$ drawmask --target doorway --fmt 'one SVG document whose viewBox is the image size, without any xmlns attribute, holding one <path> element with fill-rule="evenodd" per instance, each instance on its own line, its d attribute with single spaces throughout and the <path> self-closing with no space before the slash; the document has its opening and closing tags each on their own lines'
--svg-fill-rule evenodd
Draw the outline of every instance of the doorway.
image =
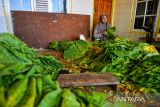
<svg viewBox="0 0 160 107">
<path fill-rule="evenodd" d="M 102 14 L 100 13 L 106 13 L 108 16 L 108 21 L 111 26 L 111 19 L 112 5 L 112 0 L 94 0 L 94 12 L 93 23 L 93 27 L 94 29 L 97 24 L 98 24 L 100 15 Z"/>
</svg>

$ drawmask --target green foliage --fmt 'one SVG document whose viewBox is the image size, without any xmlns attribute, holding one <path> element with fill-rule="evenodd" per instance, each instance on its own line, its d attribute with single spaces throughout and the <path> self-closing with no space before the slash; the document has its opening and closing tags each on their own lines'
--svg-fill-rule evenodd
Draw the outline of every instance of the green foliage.
<svg viewBox="0 0 160 107">
<path fill-rule="evenodd" d="M 0 106 L 4 107 L 23 106 L 32 107 L 36 106 L 43 107 L 60 107 L 58 106 L 67 107 L 104 107 L 109 104 L 110 106 L 126 106 L 121 103 L 115 103 L 115 105 L 111 105 L 106 101 L 106 94 L 102 93 L 93 92 L 89 93 L 84 92 L 78 89 L 79 90 L 64 89 L 60 88 L 59 84 L 55 81 L 59 70 L 63 67 L 61 63 L 51 56 L 39 56 L 33 49 L 29 48 L 26 44 L 22 42 L 13 35 L 9 34 L 0 34 Z M 159 75 L 160 67 L 160 55 L 156 52 L 152 52 L 144 50 L 144 47 L 149 46 L 149 44 L 132 42 L 127 40 L 123 40 L 115 38 L 114 40 L 99 42 L 72 41 L 68 42 L 56 42 L 51 45 L 52 48 L 64 52 L 64 58 L 70 60 L 74 60 L 75 64 L 81 66 L 88 65 L 84 66 L 94 71 L 99 72 L 110 72 L 117 76 L 121 81 L 131 81 L 138 86 L 147 88 L 148 92 L 160 92 L 160 87 L 156 84 L 159 84 L 160 79 Z"/>
<path fill-rule="evenodd" d="M 137 84 L 137 85 L 141 87 L 145 87 L 149 89 L 148 91 L 151 92 L 155 93 L 160 92 L 160 86 L 156 84 L 160 84 L 160 74 L 159 76 L 160 72 L 160 55 L 154 55 L 156 56 L 152 56 L 147 58 L 142 61 L 132 69 L 131 73 L 126 76 L 128 76 L 128 80 L 132 81 Z"/>
<path fill-rule="evenodd" d="M 6 107 L 6 102 L 5 93 L 5 89 L 2 85 L 0 88 L 0 107 Z"/>
<path fill-rule="evenodd" d="M 95 72 L 109 72 L 113 74 L 123 83 L 127 81 L 129 81 L 134 84 L 138 87 L 144 87 L 152 92 L 160 92 L 160 87 L 155 84 L 159 84 L 159 72 L 160 70 L 158 66 L 159 66 L 160 62 L 157 61 L 159 60 L 154 60 L 152 59 L 156 59 L 155 56 L 159 59 L 159 54 L 153 46 L 146 43 L 137 42 L 133 42 L 126 39 L 121 39 L 117 37 L 116 38 L 101 42 L 95 41 L 87 43 L 90 45 L 82 45 L 86 43 L 85 42 L 77 41 L 70 41 L 67 43 L 71 45 L 70 46 L 64 50 L 64 58 L 66 59 L 70 59 L 74 60 L 76 66 L 78 66 L 82 68 L 88 69 Z M 107 30 L 106 35 L 111 36 L 111 37 L 115 36 L 115 27 L 111 27 L 111 28 Z M 59 42 L 58 44 L 61 43 L 65 43 L 63 42 Z M 150 59 L 151 61 L 146 61 Z M 145 63 L 142 61 L 145 60 Z"/>
<path fill-rule="evenodd" d="M 116 28 L 115 27 L 111 27 L 108 29 L 107 30 L 105 33 L 105 35 L 109 37 L 109 39 L 115 39 L 116 37 Z"/>
<path fill-rule="evenodd" d="M 27 89 L 28 78 L 23 79 L 19 80 L 16 82 L 8 89 L 7 94 L 7 106 L 9 107 L 13 107 L 18 104 L 21 99 L 25 93 L 25 92 Z"/>
<path fill-rule="evenodd" d="M 78 41 L 64 41 L 52 42 L 50 46 L 49 47 L 49 48 L 60 51 L 64 52 L 64 59 L 69 60 L 74 60 L 79 58 L 83 56 L 85 56 L 83 55 L 87 52 L 85 51 L 88 51 L 89 45 L 90 47 L 89 43 L 81 40 L 76 40 Z"/>
<path fill-rule="evenodd" d="M 55 81 L 54 83 L 57 73 L 58 75 L 58 71 L 62 69 L 62 64 L 53 57 L 51 56 L 39 56 L 34 50 L 30 48 L 24 43 L 14 36 L 14 35 L 6 33 L 2 33 L 4 34 L 0 34 L 0 88 L 0 96 L 2 99 L 0 100 L 2 103 L 3 101 L 2 106 L 12 107 L 14 106 L 18 106 L 22 107 L 23 106 L 32 107 L 36 104 L 34 99 L 38 98 L 36 102 L 40 101 L 41 98 L 43 93 L 43 87 L 47 87 L 46 86 L 45 79 L 46 75 L 50 75 L 51 76 L 49 83 L 52 82 L 52 86 L 57 86 Z M 41 81 L 43 78 L 44 82 Z M 48 88 L 51 87 L 49 84 Z"/>
<path fill-rule="evenodd" d="M 78 102 L 75 94 L 73 93 L 68 89 L 64 89 L 63 91 L 64 91 L 62 95 L 63 100 L 62 101 L 61 107 L 80 107 L 80 103 Z"/>
<path fill-rule="evenodd" d="M 54 41 L 50 44 L 49 48 L 55 50 L 60 51 L 64 51 L 69 48 L 67 47 L 71 47 L 69 46 L 71 45 L 75 42 L 73 41 Z"/>
<path fill-rule="evenodd" d="M 19 103 L 18 105 L 17 103 L 17 107 L 33 107 L 35 102 L 36 96 L 36 79 L 32 77 L 29 82 L 28 87 L 28 88 L 25 95 L 23 97 Z"/>
<path fill-rule="evenodd" d="M 5 107 L 58 107 L 62 106 L 63 107 L 85 107 L 85 102 L 81 101 L 79 104 L 78 97 L 73 93 L 75 92 L 71 92 L 72 90 L 60 88 L 59 84 L 55 81 L 58 73 L 62 68 L 62 64 L 53 57 L 51 56 L 39 56 L 33 49 L 29 48 L 28 48 L 26 44 L 22 42 L 14 36 L 10 34 L 0 34 L 0 89 L 0 106 Z M 72 48 L 67 48 L 70 50 L 73 48 L 78 52 L 85 51 L 84 47 L 86 48 L 89 44 L 83 41 L 76 41 L 72 46 Z M 72 58 L 75 56 L 65 56 L 68 58 Z M 100 104 L 99 99 L 95 99 L 93 100 L 97 100 L 97 105 L 99 102 Z M 85 52 L 83 53 L 79 53 L 79 57 L 83 54 L 83 56 Z M 97 97 L 101 99 L 105 99 L 103 98 Z M 84 91 L 82 93 L 85 95 Z M 69 53 L 70 51 L 68 51 L 68 55 Z M 77 53 L 74 54 L 77 55 Z"/>
<path fill-rule="evenodd" d="M 84 56 L 74 61 L 74 63 L 75 61 L 77 66 L 79 66 L 83 68 L 90 69 L 95 72 L 109 72 L 115 75 L 122 83 L 128 81 L 130 81 L 138 87 L 143 87 L 151 89 L 150 92 L 160 92 L 160 87 L 155 84 L 159 84 L 159 67 L 160 62 L 158 62 L 159 56 L 159 54 L 153 47 L 148 44 L 129 41 L 127 39 L 123 39 L 115 38 L 116 39 L 112 40 L 100 42 L 94 41 L 96 42 L 92 42 L 92 47 L 88 50 Z M 100 47 L 100 52 L 96 53 L 96 52 Z M 150 64 L 147 60 L 151 59 Z M 153 62 L 153 59 L 157 59 L 155 60 Z M 145 63 L 142 61 L 145 60 Z"/>
<path fill-rule="evenodd" d="M 77 59 L 83 56 L 84 56 L 84 55 L 88 49 L 88 43 L 84 41 L 75 41 L 68 49 L 64 51 L 64 59 L 72 60 Z"/>
<path fill-rule="evenodd" d="M 56 83 L 56 89 L 49 92 L 44 95 L 42 99 L 38 105 L 38 107 L 59 107 L 60 106 L 61 98 L 62 89 L 60 88 L 58 83 Z"/>
<path fill-rule="evenodd" d="M 81 90 L 75 89 L 74 88 L 73 93 L 75 93 L 79 102 L 85 102 L 81 104 L 85 105 L 87 107 L 105 107 L 105 104 L 107 101 L 106 102 L 107 94 L 102 93 L 98 92 L 95 92 L 85 93 Z"/>
</svg>

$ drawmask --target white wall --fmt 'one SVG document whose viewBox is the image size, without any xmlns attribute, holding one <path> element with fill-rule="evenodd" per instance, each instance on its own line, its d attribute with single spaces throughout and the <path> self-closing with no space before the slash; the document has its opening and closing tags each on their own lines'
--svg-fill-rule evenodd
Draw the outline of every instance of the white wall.
<svg viewBox="0 0 160 107">
<path fill-rule="evenodd" d="M 0 33 L 7 32 L 8 32 L 7 27 L 5 15 L 4 10 L 3 4 L 2 0 L 0 0 Z"/>
<path fill-rule="evenodd" d="M 79 14 L 90 15 L 90 29 L 92 32 L 93 18 L 93 8 L 94 4 L 93 6 L 94 0 L 67 0 L 67 13 L 74 14 Z"/>
<path fill-rule="evenodd" d="M 160 28 L 160 0 L 159 1 L 158 13 L 158 17 L 157 24 L 156 23 L 157 28 L 155 29 L 156 33 L 155 32 L 156 35 L 154 36 L 157 36 L 159 32 Z"/>
<path fill-rule="evenodd" d="M 140 36 L 141 37 L 145 37 L 145 35 L 144 34 L 132 33 L 129 31 L 130 25 L 130 21 L 132 9 L 132 4 L 133 0 L 115 0 L 115 4 L 114 9 L 115 10 L 114 19 L 113 18 L 114 22 L 113 25 L 117 27 L 116 28 L 117 32 L 116 30 L 117 35 L 124 37 L 128 37 L 130 40 L 139 41 Z"/>
</svg>

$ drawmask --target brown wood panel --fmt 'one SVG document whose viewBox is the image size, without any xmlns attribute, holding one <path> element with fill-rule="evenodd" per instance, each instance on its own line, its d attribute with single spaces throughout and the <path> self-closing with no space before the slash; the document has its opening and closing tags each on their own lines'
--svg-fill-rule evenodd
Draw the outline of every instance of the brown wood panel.
<svg viewBox="0 0 160 107">
<path fill-rule="evenodd" d="M 79 39 L 79 35 L 82 34 L 86 36 L 86 38 L 89 38 L 90 34 L 90 16 L 88 15 L 83 15 L 69 14 L 55 13 L 39 12 L 35 12 L 17 11 L 12 11 L 12 19 L 14 30 L 14 34 L 23 41 L 29 45 L 29 47 L 39 48 L 43 48 L 47 49 L 49 44 L 53 41 L 64 40 L 74 40 Z"/>
<path fill-rule="evenodd" d="M 93 24 L 93 28 L 98 24 L 100 15 L 103 13 L 106 13 L 108 16 L 108 21 L 111 25 L 111 19 L 112 5 L 112 0 L 94 0 L 94 19 L 92 20 L 94 20 Z"/>
<path fill-rule="evenodd" d="M 110 73 L 99 74 L 95 73 L 81 73 L 79 74 L 60 74 L 57 79 L 61 86 L 62 87 L 70 87 L 85 86 L 92 86 L 96 85 L 94 86 L 103 85 L 115 85 L 119 84 L 119 82 L 116 78 L 115 76 Z"/>
</svg>

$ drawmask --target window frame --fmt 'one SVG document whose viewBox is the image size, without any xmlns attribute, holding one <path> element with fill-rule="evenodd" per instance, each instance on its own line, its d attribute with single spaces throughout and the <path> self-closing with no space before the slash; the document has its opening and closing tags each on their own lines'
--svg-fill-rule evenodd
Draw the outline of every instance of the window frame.
<svg viewBox="0 0 160 107">
<path fill-rule="evenodd" d="M 67 10 L 66 5 L 67 7 L 66 2 L 68 1 L 64 0 L 63 1 L 63 6 L 64 12 L 61 12 L 60 9 L 61 9 L 60 6 L 62 1 L 58 0 L 58 9 L 57 13 L 66 13 L 66 8 Z M 48 11 L 46 12 L 53 13 L 54 13 L 53 8 L 52 10 L 53 6 L 53 1 L 52 0 L 48 0 Z M 36 0 L 30 0 L 31 10 L 29 11 L 36 11 Z M 22 6 L 22 0 L 18 0 L 20 1 L 20 11 L 23 11 Z M 9 4 L 10 6 L 10 0 L 7 0 Z"/>
<path fill-rule="evenodd" d="M 4 11 L 5 15 L 6 23 L 8 31 L 8 32 L 13 33 L 13 27 L 11 15 L 10 1 L 11 0 L 2 0 L 3 5 L 4 3 L 4 7 L 5 13 Z M 35 0 L 31 0 L 31 11 L 35 11 Z M 67 0 L 66 1 L 65 7 L 66 11 L 65 9 L 64 13 L 67 12 Z M 52 12 L 48 11 L 49 13 L 53 13 L 53 10 Z M 21 9 L 22 11 L 22 7 L 21 5 Z M 49 1 L 50 4 L 49 5 L 52 3 L 50 2 Z M 53 0 L 48 0 L 51 1 Z"/>
<path fill-rule="evenodd" d="M 144 17 L 151 16 L 155 16 L 156 18 L 155 19 L 154 32 L 155 32 L 157 25 L 158 19 L 158 15 L 159 17 L 160 13 L 158 13 L 160 10 L 160 0 L 159 1 L 157 10 L 156 14 L 147 15 L 146 13 L 147 11 L 148 1 L 153 1 L 151 0 L 142 0 L 144 1 L 133 0 L 132 6 L 131 17 L 130 26 L 129 31 L 131 32 L 135 32 L 144 33 L 146 32 L 142 29 L 136 29 L 134 28 L 135 22 L 136 17 L 142 17 L 143 16 L 144 20 L 143 21 L 143 27 L 145 23 L 145 19 L 147 19 Z M 144 15 L 137 15 L 136 14 L 137 8 L 137 4 L 142 2 L 146 2 L 145 11 Z"/>
<path fill-rule="evenodd" d="M 20 11 L 23 11 L 21 10 L 26 11 L 34 11 L 33 5 L 34 3 L 33 4 L 34 0 L 30 0 L 30 10 L 23 10 L 23 6 L 22 6 L 24 1 L 20 0 L 19 1 L 20 7 Z M 11 11 L 11 9 L 10 2 L 11 4 L 10 0 L 8 0 L 10 8 Z"/>
</svg>

